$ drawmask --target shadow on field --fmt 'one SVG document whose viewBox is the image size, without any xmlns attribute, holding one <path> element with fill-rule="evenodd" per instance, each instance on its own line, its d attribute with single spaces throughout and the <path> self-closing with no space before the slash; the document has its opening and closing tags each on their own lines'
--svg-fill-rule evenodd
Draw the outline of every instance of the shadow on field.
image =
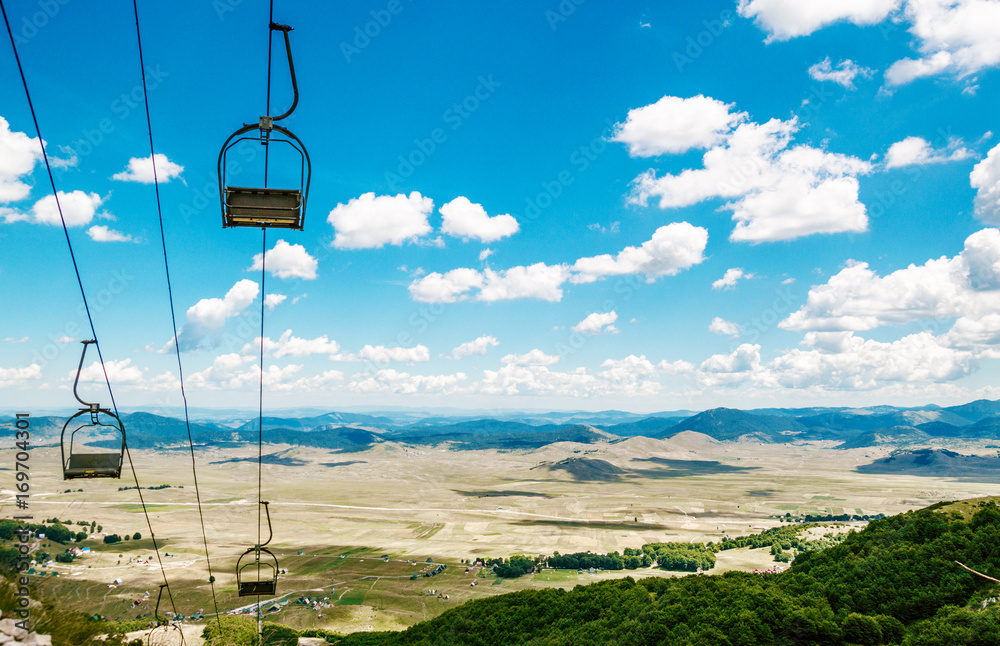
<svg viewBox="0 0 1000 646">
<path fill-rule="evenodd" d="M 642 523 L 636 522 L 632 523 L 615 521 L 586 521 L 531 519 L 525 519 L 516 521 L 510 524 L 527 527 L 547 526 L 573 528 L 593 528 L 613 530 L 669 530 L 669 526 L 656 523 Z"/>
<path fill-rule="evenodd" d="M 549 499 L 553 497 L 552 495 L 536 492 L 511 490 L 501 491 L 466 491 L 453 489 L 452 491 L 462 496 L 480 498 L 505 497 L 537 497 Z"/>
<path fill-rule="evenodd" d="M 539 465 L 550 471 L 564 471 L 576 481 L 597 482 L 619 482 L 627 478 L 666 479 L 736 473 L 759 469 L 759 467 L 746 467 L 723 464 L 717 461 L 703 460 L 681 460 L 652 457 L 633 459 L 633 462 L 649 462 L 663 466 L 665 468 L 639 469 L 623 469 L 605 460 L 586 458 L 570 458 L 554 464 Z"/>
<path fill-rule="evenodd" d="M 335 467 L 347 466 L 355 464 L 366 464 L 366 461 L 344 461 L 340 462 L 336 462 L 322 463 L 321 466 L 334 468 Z"/>
</svg>

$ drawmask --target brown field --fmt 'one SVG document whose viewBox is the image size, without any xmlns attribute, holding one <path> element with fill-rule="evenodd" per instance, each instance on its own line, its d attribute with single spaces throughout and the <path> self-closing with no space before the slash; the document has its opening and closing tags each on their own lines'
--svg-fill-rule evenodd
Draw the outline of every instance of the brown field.
<svg viewBox="0 0 1000 646">
<path fill-rule="evenodd" d="M 467 573 L 462 560 L 483 556 L 618 551 L 650 542 L 718 540 L 721 536 L 752 533 L 781 524 L 769 516 L 800 513 L 900 513 L 939 501 L 1000 495 L 1000 484 L 962 479 L 859 474 L 853 468 L 889 454 L 887 449 L 836 450 L 823 443 L 792 446 L 718 442 L 686 432 L 668 441 L 639 438 L 593 445 L 557 444 L 533 451 L 462 451 L 383 444 L 363 453 L 346 454 L 284 446 L 265 447 L 306 463 L 295 467 L 268 465 L 263 468 L 263 499 L 270 501 L 275 537 L 270 546 L 287 573 L 278 579 L 279 598 L 292 601 L 273 618 L 296 628 L 321 627 L 342 631 L 400 629 L 469 600 L 530 587 L 568 587 L 619 576 L 676 576 L 656 570 L 587 573 L 548 571 L 514 580 L 499 580 L 475 569 Z M 142 533 L 143 539 L 109 546 L 98 540 L 85 542 L 95 550 L 72 564 L 49 569 L 33 583 L 40 594 L 56 596 L 71 608 L 118 618 L 151 612 L 162 575 L 154 557 L 152 565 L 134 563 L 154 553 L 136 490 L 117 491 L 135 484 L 128 469 L 121 481 L 63 481 L 57 471 L 58 449 L 38 448 L 32 452 L 31 511 L 36 521 L 46 518 L 100 523 L 108 533 Z M 172 488 L 143 491 L 177 610 L 187 616 L 202 608 L 211 613 L 212 601 L 188 452 L 184 451 L 132 451 L 142 486 L 169 484 Z M 257 472 L 255 462 L 209 463 L 256 455 L 256 446 L 237 450 L 199 450 L 198 475 L 219 608 L 223 613 L 256 601 L 235 596 L 235 557 L 257 541 Z M 768 566 L 773 562 L 766 549 L 721 552 L 715 572 Z M 328 600 L 331 605 L 318 611 L 294 603 L 302 595 Z M 13 516 L 12 491 L 3 489 L 3 516 Z M 449 566 L 438 576 L 413 578 L 439 564 Z M 129 606 L 149 591 L 149 610 Z M 6 450 L 3 464 L 13 464 L 13 455 Z"/>
</svg>

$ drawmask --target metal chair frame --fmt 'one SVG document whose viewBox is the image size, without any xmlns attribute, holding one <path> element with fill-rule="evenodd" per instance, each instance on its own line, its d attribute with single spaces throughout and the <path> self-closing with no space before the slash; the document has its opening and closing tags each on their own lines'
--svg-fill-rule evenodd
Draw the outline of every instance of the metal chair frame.
<svg viewBox="0 0 1000 646">
<path fill-rule="evenodd" d="M 261 544 L 247 549 L 239 558 L 236 566 L 237 586 L 238 596 L 272 596 L 276 594 L 276 587 L 278 572 L 278 562 L 276 556 L 265 547 L 273 537 L 268 502 L 262 501 L 258 504 L 263 505 L 266 513 L 269 533 L 268 540 Z M 255 580 L 248 581 L 244 579 L 244 570 L 256 567 L 257 576 Z M 262 567 L 268 569 L 273 576 L 261 580 L 260 573 Z M 243 563 L 244 559 L 251 554 L 255 555 L 253 559 Z"/>
<path fill-rule="evenodd" d="M 217 167 L 224 228 L 241 227 L 279 228 L 302 230 L 311 179 L 311 163 L 308 152 L 303 142 L 288 129 L 275 123 L 289 116 L 298 104 L 298 91 L 288 33 L 292 28 L 271 22 L 270 31 L 283 31 L 294 94 L 293 104 L 284 114 L 277 116 L 261 116 L 257 124 L 245 124 L 228 138 L 220 151 Z M 257 140 L 265 147 L 273 143 L 284 143 L 292 147 L 300 156 L 300 180 L 298 189 L 280 188 L 252 188 L 226 185 L 227 165 L 226 158 L 230 148 L 245 140 Z M 259 134 L 254 137 L 241 136 L 258 129 Z M 273 137 L 274 131 L 285 138 Z"/>
<path fill-rule="evenodd" d="M 78 385 L 88 345 L 97 340 L 85 340 L 73 389 L 74 396 L 85 407 L 66 420 L 61 433 L 60 444 L 64 480 L 80 478 L 120 478 L 126 445 L 125 430 L 119 417 L 113 412 L 95 403 L 89 403 L 82 400 L 78 393 Z M 73 449 L 76 434 L 83 429 L 97 427 L 112 429 L 121 435 L 122 441 L 118 453 L 82 453 Z M 69 434 L 69 457 L 66 452 L 67 444 L 66 432 L 75 419 L 84 415 L 90 415 L 90 420 L 79 425 Z M 111 418 L 113 423 L 102 422 L 100 417 L 102 414 Z"/>
<path fill-rule="evenodd" d="M 147 633 L 146 642 L 146 646 L 177 646 L 176 636 L 180 637 L 179 646 L 186 646 L 183 630 L 176 624 L 171 623 L 168 619 L 161 619 L 158 612 L 163 589 L 167 584 L 161 584 L 154 613 L 157 625 Z"/>
</svg>

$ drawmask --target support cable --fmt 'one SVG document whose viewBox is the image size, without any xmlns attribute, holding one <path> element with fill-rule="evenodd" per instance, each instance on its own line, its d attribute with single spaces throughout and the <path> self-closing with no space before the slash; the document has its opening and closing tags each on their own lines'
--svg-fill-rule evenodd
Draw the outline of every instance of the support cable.
<svg viewBox="0 0 1000 646">
<path fill-rule="evenodd" d="M 115 416 L 120 418 L 107 370 L 103 357 L 77 262 L 62 209 L 51 166 L 49 161 L 26 79 L 3 1 L 0 0 L 0 8 L 11 44 L 34 125 L 62 226 L 90 327 L 102 368 Z M 161 572 L 175 615 L 177 614 L 172 595 L 150 520 L 130 453 L 126 441 L 125 449 L 135 481 L 140 501 L 160 567 Z"/>
<path fill-rule="evenodd" d="M 195 491 L 210 583 L 217 621 L 221 632 L 221 624 L 215 586 L 215 578 L 212 571 L 203 511 L 197 475 L 195 453 L 190 421 L 188 403 L 185 390 L 183 368 L 179 345 L 178 333 L 165 237 L 165 233 L 155 158 L 155 150 L 151 125 L 148 97 L 137 2 L 133 0 L 133 5 L 135 17 L 139 60 L 143 86 L 145 108 L 147 123 L 160 232 L 174 342 L 186 428 L 189 442 L 193 480 Z"/>
</svg>

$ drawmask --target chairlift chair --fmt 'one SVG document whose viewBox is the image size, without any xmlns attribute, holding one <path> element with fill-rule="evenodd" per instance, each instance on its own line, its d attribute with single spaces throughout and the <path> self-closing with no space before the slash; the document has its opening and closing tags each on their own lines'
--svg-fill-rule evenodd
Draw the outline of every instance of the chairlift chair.
<svg viewBox="0 0 1000 646">
<path fill-rule="evenodd" d="M 285 113 L 278 116 L 261 116 L 256 124 L 245 124 L 228 138 L 221 149 L 218 160 L 218 175 L 224 228 L 241 227 L 282 228 L 302 231 L 311 175 L 311 163 L 306 147 L 299 138 L 286 128 L 275 123 L 289 116 L 294 110 L 298 101 L 298 92 L 288 32 L 293 28 L 271 22 L 270 31 L 281 31 L 284 37 L 294 95 L 292 106 Z M 265 187 L 252 187 L 234 186 L 227 183 L 227 155 L 232 147 L 245 140 L 259 141 L 261 145 L 267 147 L 276 144 L 285 144 L 300 155 L 299 184 L 297 188 L 268 188 L 265 168 Z M 259 131 L 253 135 L 248 135 L 254 130 Z"/>
<path fill-rule="evenodd" d="M 154 614 L 157 624 L 147 635 L 146 642 L 146 646 L 186 646 L 183 631 L 177 624 L 172 623 L 166 619 L 161 619 L 158 611 L 163 589 L 167 585 L 161 583 Z"/>
<path fill-rule="evenodd" d="M 118 416 L 110 410 L 101 408 L 99 404 L 85 402 L 79 396 L 77 388 L 88 345 L 97 340 L 87 340 L 82 342 L 84 346 L 74 385 L 74 395 L 79 402 L 85 406 L 66 421 L 62 430 L 60 441 L 64 480 L 79 478 L 120 478 L 126 444 L 124 427 Z M 110 451 L 98 452 L 84 444 L 82 448 L 75 444 L 76 434 L 82 431 L 92 433 L 96 431 L 107 431 L 121 436 L 121 446 Z M 67 431 L 76 419 L 89 415 L 89 420 L 81 419 L 79 425 L 67 436 Z"/>
<path fill-rule="evenodd" d="M 269 514 L 268 502 L 261 501 L 267 515 L 269 534 L 268 540 L 261 544 L 247 549 L 238 559 L 236 569 L 238 596 L 274 596 L 276 592 L 276 586 L 278 571 L 278 562 L 274 554 L 264 547 L 270 542 L 273 536 Z M 261 573 L 262 568 L 269 575 L 262 578 Z M 254 559 L 248 559 L 244 564 L 244 559 L 252 554 Z M 253 579 L 247 578 L 255 572 L 257 576 Z"/>
</svg>

